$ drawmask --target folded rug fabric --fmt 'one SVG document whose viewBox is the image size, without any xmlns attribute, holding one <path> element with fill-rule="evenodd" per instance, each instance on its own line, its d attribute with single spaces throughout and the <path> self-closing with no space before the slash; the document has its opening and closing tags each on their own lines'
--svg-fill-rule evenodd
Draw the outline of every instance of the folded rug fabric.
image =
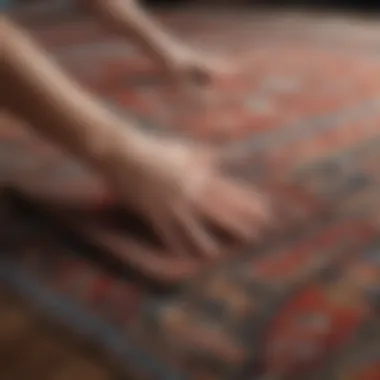
<svg viewBox="0 0 380 380">
<path fill-rule="evenodd" d="M 378 379 L 380 375 L 380 128 L 380 61 L 371 41 L 371 32 L 379 31 L 377 26 L 368 25 L 362 41 L 354 40 L 352 28 L 343 26 L 342 36 L 334 40 L 327 23 L 317 19 L 257 18 L 240 15 L 221 15 L 217 19 L 193 14 L 162 17 L 188 39 L 219 47 L 228 55 L 240 55 L 248 64 L 241 74 L 219 80 L 204 95 L 205 108 L 179 98 L 177 112 L 172 111 L 174 100 L 143 59 L 106 36 L 101 39 L 90 24 L 70 29 L 70 24 L 55 25 L 51 32 L 39 30 L 40 37 L 51 49 L 58 40 L 57 57 L 85 83 L 99 93 L 115 109 L 141 119 L 144 126 L 167 125 L 167 131 L 210 142 L 226 144 L 240 155 L 235 171 L 252 181 L 275 178 L 307 193 L 318 203 L 328 205 L 330 211 L 322 216 L 314 212 L 307 214 L 302 227 L 259 248 L 249 247 L 234 257 L 208 268 L 174 288 L 159 289 L 112 263 L 107 262 L 93 249 L 63 235 L 61 230 L 27 207 L 9 202 L 9 208 L 3 212 L 2 247 L 0 277 L 53 316 L 107 348 L 137 379 L 342 379 Z M 76 194 L 84 188 L 70 184 L 85 184 L 90 195 L 93 188 L 83 178 L 92 177 L 79 164 L 72 162 L 64 173 L 57 169 L 66 158 L 53 147 L 17 126 L 10 120 L 2 121 L 0 151 L 1 179 L 20 187 L 26 184 L 41 192 L 49 185 L 48 192 L 68 197 L 66 189 Z M 76 47 L 75 40 L 86 41 L 86 46 Z M 288 213 L 297 213 L 296 204 Z M 177 122 L 181 131 L 172 129 Z"/>
</svg>

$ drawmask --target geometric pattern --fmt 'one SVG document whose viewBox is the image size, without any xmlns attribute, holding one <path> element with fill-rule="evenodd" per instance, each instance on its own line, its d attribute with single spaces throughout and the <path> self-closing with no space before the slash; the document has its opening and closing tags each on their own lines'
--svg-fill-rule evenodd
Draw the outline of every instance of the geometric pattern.
<svg viewBox="0 0 380 380">
<path fill-rule="evenodd" d="M 294 218 L 303 214 L 296 224 L 284 223 L 283 233 L 266 239 L 261 245 L 245 247 L 237 254 L 199 272 L 188 280 L 167 288 L 148 281 L 64 231 L 36 207 L 4 194 L 3 227 L 0 236 L 4 253 L 0 262 L 0 279 L 6 280 L 57 319 L 66 323 L 101 344 L 114 356 L 120 355 L 128 371 L 140 379 L 294 379 L 298 380 L 345 379 L 372 380 L 380 377 L 380 166 L 380 60 L 369 33 L 379 29 L 366 23 L 367 36 L 360 41 L 351 38 L 355 33 L 348 26 L 337 44 L 318 19 L 294 18 L 293 25 L 298 39 L 288 30 L 289 20 L 277 18 L 277 31 L 275 19 L 236 14 L 222 15 L 215 20 L 204 14 L 163 14 L 160 18 L 185 39 L 222 50 L 225 54 L 250 61 L 241 73 L 217 81 L 203 96 L 201 104 L 172 96 L 143 57 L 86 21 L 60 22 L 45 30 L 32 28 L 63 65 L 119 112 L 141 120 L 141 124 L 162 133 L 171 133 L 225 146 L 239 155 L 233 172 L 257 183 L 277 183 L 307 195 L 314 205 L 322 205 L 329 212 L 322 212 L 318 207 L 301 209 L 298 194 L 285 214 Z M 0 133 L 0 175 L 2 181 L 43 192 L 43 184 L 50 183 L 49 192 L 76 195 L 82 185 L 90 191 L 89 199 L 96 200 L 99 184 L 87 170 L 13 120 L 3 118 Z M 64 160 L 68 171 L 60 171 Z"/>
</svg>

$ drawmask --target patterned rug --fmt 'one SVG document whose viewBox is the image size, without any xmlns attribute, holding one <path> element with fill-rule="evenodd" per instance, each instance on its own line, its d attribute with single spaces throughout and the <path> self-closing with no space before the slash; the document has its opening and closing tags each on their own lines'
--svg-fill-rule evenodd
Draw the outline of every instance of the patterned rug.
<svg viewBox="0 0 380 380">
<path fill-rule="evenodd" d="M 328 206 L 328 213 L 306 212 L 297 228 L 260 246 L 247 247 L 237 255 L 201 272 L 181 285 L 163 289 L 138 277 L 133 270 L 124 270 L 116 263 L 103 260 L 99 252 L 68 235 L 36 210 L 4 195 L 0 277 L 56 319 L 71 326 L 101 346 L 124 365 L 127 372 L 139 379 L 238 379 L 374 380 L 380 377 L 380 59 L 377 38 L 380 28 L 374 23 L 362 21 L 352 22 L 345 18 L 291 14 L 213 13 L 188 12 L 162 15 L 161 19 L 183 38 L 208 50 L 213 49 L 242 63 L 241 73 L 218 81 L 197 100 L 195 96 L 174 96 L 159 79 L 149 63 L 130 47 L 106 34 L 86 20 L 52 22 L 49 28 L 32 27 L 36 34 L 69 71 L 102 97 L 108 105 L 129 118 L 136 118 L 147 128 L 223 145 L 237 152 L 239 159 L 234 171 L 253 181 L 276 179 L 309 193 L 318 203 Z M 8 119 L 2 121 L 0 149 L 1 181 L 15 183 L 26 182 L 38 189 L 48 176 L 51 192 L 66 192 L 71 179 L 91 175 L 77 163 L 72 162 L 67 173 L 56 172 L 58 150 Z M 293 215 L 302 212 L 295 203 L 287 212 Z"/>
</svg>

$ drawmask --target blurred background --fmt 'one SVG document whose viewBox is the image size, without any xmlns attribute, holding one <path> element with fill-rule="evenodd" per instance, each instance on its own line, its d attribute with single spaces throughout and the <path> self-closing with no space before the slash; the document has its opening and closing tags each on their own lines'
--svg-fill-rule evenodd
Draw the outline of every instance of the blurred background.
<svg viewBox="0 0 380 380">
<path fill-rule="evenodd" d="M 211 140 L 242 141 L 252 133 L 251 123 L 256 125 L 255 130 L 259 133 L 280 129 L 279 125 L 303 121 L 348 107 L 366 96 L 378 96 L 380 90 L 376 74 L 380 42 L 377 17 L 380 10 L 380 2 L 372 1 L 321 0 L 317 1 L 297 0 L 290 1 L 208 0 L 144 0 L 144 4 L 155 9 L 154 14 L 183 38 L 197 44 L 205 44 L 229 55 L 239 48 L 242 53 L 255 55 L 257 51 L 268 48 L 258 71 L 251 69 L 252 83 L 267 70 L 281 71 L 276 62 L 288 62 L 286 75 L 295 75 L 303 69 L 313 84 L 295 94 L 293 83 L 276 83 L 277 112 L 272 113 L 267 97 L 252 101 L 253 115 L 244 114 L 244 120 L 232 116 L 233 127 L 240 120 L 242 126 L 239 131 L 231 131 L 228 127 L 216 130 L 214 125 L 207 124 L 213 119 L 208 112 L 204 120 L 200 114 L 197 123 L 206 127 L 193 130 L 189 134 Z M 33 303 L 20 298 L 11 289 L 1 285 L 0 290 L 0 380 L 115 380 L 125 378 L 111 358 L 103 353 L 101 345 L 93 344 L 80 338 L 69 328 L 64 328 L 36 310 Z M 112 57 L 90 66 L 80 51 L 87 42 L 99 39 L 102 33 L 86 24 L 81 28 L 77 22 L 73 33 L 62 16 L 70 1 L 4 0 L 0 3 L 7 4 L 16 19 L 21 20 L 60 61 L 69 70 L 113 106 L 125 109 L 135 115 L 165 122 L 165 117 L 160 117 L 172 106 L 162 98 L 142 91 L 132 97 L 128 91 L 115 84 L 126 72 L 135 70 L 134 63 L 120 62 L 117 49 L 106 50 Z M 330 60 L 301 50 L 307 45 L 310 52 L 315 46 L 333 48 L 351 55 Z M 3 160 L 11 162 L 13 168 L 21 171 L 23 163 L 15 160 L 11 152 L 0 145 Z M 209 9 L 197 13 L 203 15 L 203 26 L 197 31 L 199 21 L 196 16 L 185 17 L 187 11 L 200 7 Z M 219 15 L 218 10 L 227 6 L 238 9 L 233 15 Z M 246 91 L 240 77 L 234 89 Z M 194 125 L 194 119 L 182 121 L 185 127 Z M 72 55 L 69 48 L 76 45 L 81 46 Z M 245 113 L 235 109 L 230 111 L 240 116 Z M 303 48 L 294 54 L 297 43 Z M 233 100 L 239 102 L 239 96 L 244 97 L 239 92 Z M 161 14 L 160 6 L 168 8 Z M 276 51 L 277 46 L 282 48 L 281 53 Z M 54 358 L 54 366 L 48 358 Z M 336 84 L 337 92 L 331 89 Z M 325 97 L 331 95 L 331 101 Z M 166 19 L 167 11 L 170 17 Z"/>
</svg>

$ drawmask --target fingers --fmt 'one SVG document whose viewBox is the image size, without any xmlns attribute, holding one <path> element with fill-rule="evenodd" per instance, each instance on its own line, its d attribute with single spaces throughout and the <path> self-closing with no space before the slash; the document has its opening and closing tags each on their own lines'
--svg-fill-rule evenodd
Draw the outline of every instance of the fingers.
<svg viewBox="0 0 380 380">
<path fill-rule="evenodd" d="M 240 239 L 247 240 L 254 240 L 258 238 L 263 228 L 269 224 L 270 220 L 270 214 L 268 202 L 261 194 L 234 182 L 222 179 L 215 179 L 210 187 L 201 200 L 200 208 L 206 217 L 213 223 L 227 232 Z"/>
<path fill-rule="evenodd" d="M 183 199 L 181 204 L 176 206 L 172 205 L 154 216 L 154 223 L 158 231 L 174 256 L 187 257 L 195 256 L 207 258 L 217 257 L 221 252 L 220 248 L 221 244 L 204 222 L 204 217 L 214 225 L 230 236 L 245 241 L 257 240 L 263 231 L 271 222 L 269 201 L 260 193 L 244 185 L 231 180 L 219 177 L 211 179 L 205 192 L 197 199 Z"/>
<path fill-rule="evenodd" d="M 211 151 L 196 147 L 186 147 L 176 144 L 172 145 L 168 144 L 168 150 L 162 150 L 162 158 L 154 154 L 152 162 L 148 160 L 142 164 L 140 181 L 146 181 L 146 186 L 151 192 L 150 196 L 143 194 L 132 194 L 137 208 L 143 211 L 150 220 L 173 257 L 189 257 L 193 256 L 208 257 L 216 256 L 219 252 L 220 243 L 209 228 L 209 222 L 229 235 L 244 240 L 256 240 L 270 222 L 270 211 L 268 202 L 263 195 L 239 182 L 225 176 L 219 172 L 219 152 Z M 157 163 L 158 159 L 162 159 L 160 167 Z M 126 191 L 125 195 L 130 196 L 130 191 Z"/>
<path fill-rule="evenodd" d="M 187 74 L 187 78 L 186 79 L 192 84 L 194 84 L 198 86 L 205 86 L 210 84 L 212 80 L 212 72 L 206 67 L 200 66 L 198 67 L 192 67 Z"/>
<path fill-rule="evenodd" d="M 152 217 L 153 225 L 156 230 L 163 240 L 167 245 L 169 249 L 170 254 L 176 257 L 183 257 L 189 255 L 189 250 L 184 240 L 179 233 L 178 225 L 174 219 L 171 214 L 167 209 L 166 212 L 161 212 L 153 214 Z"/>
<path fill-rule="evenodd" d="M 154 215 L 154 221 L 155 228 L 165 242 L 173 256 L 180 257 L 198 256 L 199 257 L 215 257 L 219 251 L 217 243 L 203 224 L 200 217 L 197 218 L 194 214 L 194 210 L 190 209 L 186 204 L 176 209 L 172 209 L 168 212 Z"/>
<path fill-rule="evenodd" d="M 81 231 L 92 240 L 95 239 L 99 246 L 106 248 L 109 253 L 116 258 L 138 270 L 146 276 L 155 278 L 168 284 L 175 283 L 189 277 L 197 271 L 199 264 L 193 260 L 186 258 L 174 260 L 148 248 L 139 242 L 133 240 L 103 229 L 89 221 L 84 223 L 79 220 L 71 218 L 70 225 L 75 225 L 77 229 Z"/>
<path fill-rule="evenodd" d="M 196 216 L 193 210 L 187 207 L 183 207 L 177 211 L 178 222 L 181 224 L 184 234 L 186 234 L 189 241 L 191 241 L 195 253 L 197 253 L 205 257 L 214 257 L 218 255 L 219 251 L 219 247 L 215 239 L 206 228 L 206 227 L 202 222 L 200 216 Z"/>
</svg>

